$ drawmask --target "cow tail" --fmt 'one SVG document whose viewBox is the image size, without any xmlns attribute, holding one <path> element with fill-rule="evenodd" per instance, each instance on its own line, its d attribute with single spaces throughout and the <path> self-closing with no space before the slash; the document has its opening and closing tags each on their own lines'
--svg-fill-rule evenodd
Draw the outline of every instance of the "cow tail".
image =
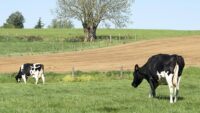
<svg viewBox="0 0 200 113">
<path fill-rule="evenodd" d="M 174 69 L 173 84 L 175 86 L 177 86 L 178 75 L 179 71 L 179 66 L 177 62 Z"/>
</svg>

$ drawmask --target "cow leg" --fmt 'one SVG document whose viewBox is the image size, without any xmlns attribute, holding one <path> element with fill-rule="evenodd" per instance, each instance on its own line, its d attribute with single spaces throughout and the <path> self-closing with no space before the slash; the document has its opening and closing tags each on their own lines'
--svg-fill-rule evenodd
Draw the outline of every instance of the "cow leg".
<svg viewBox="0 0 200 113">
<path fill-rule="evenodd" d="M 22 77 L 24 81 L 25 85 L 26 83 L 26 76 L 24 75 L 22 75 Z"/>
<path fill-rule="evenodd" d="M 153 89 L 150 89 L 149 96 L 149 98 L 152 98 L 153 97 L 152 90 Z"/>
<path fill-rule="evenodd" d="M 45 79 L 44 74 L 42 74 L 42 78 L 43 84 L 45 83 Z"/>
<path fill-rule="evenodd" d="M 35 80 L 36 80 L 35 84 L 38 84 L 38 80 L 39 80 L 38 76 L 35 76 Z"/>
<path fill-rule="evenodd" d="M 173 84 L 172 77 L 173 79 L 173 74 L 168 74 L 170 75 L 166 75 L 166 79 L 169 87 L 170 95 L 170 103 L 173 103 Z"/>
<path fill-rule="evenodd" d="M 149 97 L 155 97 L 156 95 L 155 88 L 156 90 L 156 88 L 153 83 L 152 80 L 149 80 L 149 83 L 151 88 L 150 92 Z"/>
<path fill-rule="evenodd" d="M 153 92 L 152 88 L 150 89 L 149 98 L 155 97 L 156 95 L 156 89 L 158 86 L 158 84 L 156 83 L 153 84 L 154 90 L 154 95 L 153 97 Z"/>
<path fill-rule="evenodd" d="M 156 94 L 155 89 L 151 89 L 153 88 L 150 89 L 149 98 L 156 97 Z"/>
<path fill-rule="evenodd" d="M 182 76 L 178 77 L 177 86 L 175 88 L 175 97 L 174 102 L 176 102 L 178 98 L 177 98 L 179 90 L 179 85 L 181 77 Z"/>
</svg>

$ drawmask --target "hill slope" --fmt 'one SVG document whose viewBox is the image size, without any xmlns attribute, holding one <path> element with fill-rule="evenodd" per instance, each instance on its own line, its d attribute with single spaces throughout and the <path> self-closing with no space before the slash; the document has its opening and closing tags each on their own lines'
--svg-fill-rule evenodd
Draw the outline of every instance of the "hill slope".
<svg viewBox="0 0 200 113">
<path fill-rule="evenodd" d="M 141 67 L 147 60 L 151 56 L 155 54 L 163 53 L 172 54 L 178 54 L 183 56 L 185 60 L 187 66 L 193 65 L 194 66 L 200 66 L 200 36 L 194 36 L 192 37 L 184 37 L 174 38 L 160 39 L 152 40 L 140 41 L 133 43 L 126 44 L 118 46 L 111 47 L 91 50 L 74 52 L 43 55 L 26 56 L 6 57 L 0 58 L 0 73 L 18 72 L 20 65 L 24 63 L 31 62 L 39 62 L 45 64 L 45 71 L 57 72 L 62 73 L 71 71 L 73 66 L 75 67 L 75 70 L 88 71 L 96 70 L 98 71 L 119 70 L 122 65 L 125 70 L 133 70 L 134 66 L 137 62 Z"/>
</svg>

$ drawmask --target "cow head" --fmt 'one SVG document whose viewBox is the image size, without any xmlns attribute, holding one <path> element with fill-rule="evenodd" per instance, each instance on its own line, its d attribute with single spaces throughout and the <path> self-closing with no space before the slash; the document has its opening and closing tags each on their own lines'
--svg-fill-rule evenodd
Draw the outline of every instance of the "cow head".
<svg viewBox="0 0 200 113">
<path fill-rule="evenodd" d="M 132 83 L 132 86 L 136 88 L 142 81 L 144 77 L 143 76 L 141 72 L 140 73 L 141 69 L 138 65 L 137 63 L 135 66 L 135 71 L 134 69 L 133 75 L 134 79 Z"/>
</svg>

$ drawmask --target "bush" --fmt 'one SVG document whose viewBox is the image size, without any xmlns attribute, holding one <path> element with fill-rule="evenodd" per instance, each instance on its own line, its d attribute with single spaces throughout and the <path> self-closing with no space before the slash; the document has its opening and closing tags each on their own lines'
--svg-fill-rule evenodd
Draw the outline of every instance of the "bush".
<svg viewBox="0 0 200 113">
<path fill-rule="evenodd" d="M 85 82 L 92 81 L 94 77 L 88 76 L 80 76 L 82 77 L 77 77 L 76 81 L 83 82 Z"/>
<path fill-rule="evenodd" d="M 4 28 L 14 28 L 16 27 L 12 24 L 7 24 L 3 23 L 5 24 L 1 27 Z"/>
<path fill-rule="evenodd" d="M 42 40 L 44 39 L 39 36 L 26 36 L 24 37 L 28 40 L 27 41 L 31 42 L 38 41 L 44 41 Z"/>
<path fill-rule="evenodd" d="M 64 40 L 62 41 L 67 42 L 83 42 L 83 38 L 77 37 L 73 38 L 64 38 Z"/>
<path fill-rule="evenodd" d="M 86 82 L 91 81 L 95 78 L 94 77 L 90 76 L 82 76 L 73 78 L 71 75 L 66 75 L 63 79 L 62 77 L 62 81 L 67 82 Z"/>
<path fill-rule="evenodd" d="M 67 82 L 73 82 L 74 80 L 74 78 L 71 78 L 73 77 L 68 75 L 62 79 L 62 81 Z"/>
</svg>

